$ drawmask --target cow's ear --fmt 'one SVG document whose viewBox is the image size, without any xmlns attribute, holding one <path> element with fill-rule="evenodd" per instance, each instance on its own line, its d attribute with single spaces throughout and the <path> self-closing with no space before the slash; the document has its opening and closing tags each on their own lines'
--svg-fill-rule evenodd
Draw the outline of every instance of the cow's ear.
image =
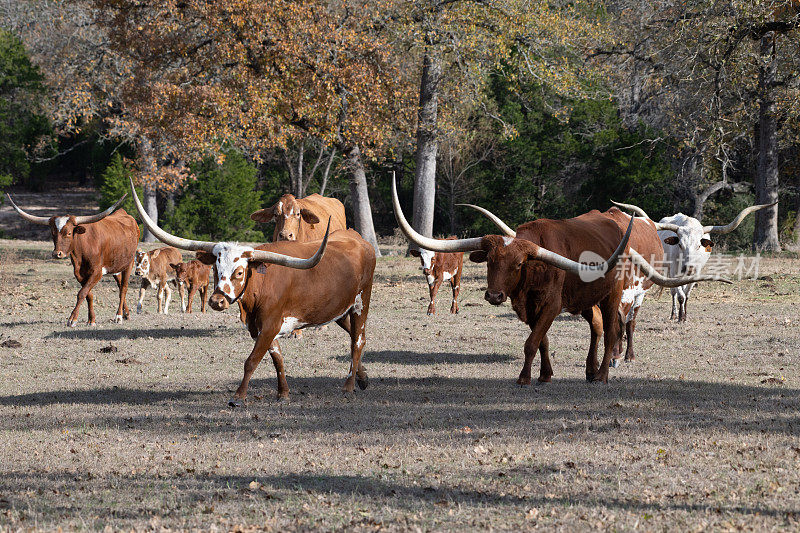
<svg viewBox="0 0 800 533">
<path fill-rule="evenodd" d="M 174 263 L 170 263 L 170 267 L 173 269 L 177 271 L 180 265 L 180 263 L 176 264 Z"/>
<path fill-rule="evenodd" d="M 247 250 L 242 253 L 241 257 L 249 260 L 254 256 L 253 251 L 249 250 Z"/>
<path fill-rule="evenodd" d="M 250 218 L 255 221 L 265 223 L 272 221 L 275 216 L 275 210 L 274 205 L 273 207 L 262 209 L 251 214 Z"/>
<path fill-rule="evenodd" d="M 73 234 L 79 234 L 77 235 L 84 234 L 86 230 L 84 226 L 78 225 L 73 228 Z"/>
<path fill-rule="evenodd" d="M 707 252 L 711 252 L 714 243 L 709 239 L 703 238 L 700 242 Z"/>
<path fill-rule="evenodd" d="M 263 262 L 258 262 L 256 267 L 255 268 L 255 272 L 261 274 L 266 274 L 267 272 L 267 267 L 265 263 Z"/>
<path fill-rule="evenodd" d="M 195 252 L 195 254 L 197 259 L 204 264 L 209 265 L 214 265 L 216 261 L 216 256 L 212 253 L 208 252 L 204 250 L 199 250 Z"/>
<path fill-rule="evenodd" d="M 410 255 L 416 257 L 420 257 L 421 255 L 420 251 L 417 249 L 412 249 L 408 251 Z"/>
<path fill-rule="evenodd" d="M 156 249 L 152 251 L 151 255 L 151 259 L 154 259 L 160 254 L 161 250 L 162 249 Z"/>
<path fill-rule="evenodd" d="M 488 252 L 484 250 L 477 250 L 472 252 L 471 252 L 469 256 L 469 260 L 476 263 L 481 263 L 487 261 Z"/>
<path fill-rule="evenodd" d="M 305 208 L 302 208 L 300 211 L 301 216 L 304 221 L 309 224 L 316 224 L 320 221 L 317 215 Z"/>
<path fill-rule="evenodd" d="M 664 239 L 664 243 L 671 245 L 677 245 L 680 239 L 676 236 L 671 236 Z"/>
</svg>

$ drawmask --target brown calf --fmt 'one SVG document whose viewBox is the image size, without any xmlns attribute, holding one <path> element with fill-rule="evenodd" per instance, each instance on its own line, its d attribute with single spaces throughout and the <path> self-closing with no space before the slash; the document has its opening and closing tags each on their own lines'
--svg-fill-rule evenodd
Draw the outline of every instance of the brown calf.
<svg viewBox="0 0 800 533">
<path fill-rule="evenodd" d="M 125 301 L 136 248 L 139 238 L 139 229 L 135 220 L 122 209 L 114 210 L 125 200 L 126 194 L 115 205 L 99 214 L 91 216 L 59 216 L 47 217 L 31 215 L 19 208 L 8 194 L 11 204 L 21 217 L 34 223 L 49 226 L 54 245 L 52 256 L 57 259 L 69 257 L 72 263 L 75 277 L 81 285 L 75 306 L 66 324 L 70 327 L 76 327 L 81 302 L 86 298 L 88 311 L 88 323 L 91 327 L 96 324 L 92 290 L 105 274 L 113 275 L 118 286 L 120 298 L 114 321 L 118 323 L 129 318 L 129 309 Z"/>
<path fill-rule="evenodd" d="M 175 272 L 169 264 L 182 262 L 182 257 L 180 251 L 172 247 L 163 247 L 147 252 L 140 249 L 136 250 L 135 275 L 142 277 L 137 304 L 137 313 L 142 313 L 142 304 L 147 288 L 154 286 L 157 290 L 157 313 L 167 314 L 172 294 L 172 289 L 168 283 L 172 283 L 176 285 L 180 296 L 182 312 L 186 307 L 184 297 L 183 286 L 177 283 Z"/>
<path fill-rule="evenodd" d="M 443 281 L 449 280 L 452 289 L 453 297 L 450 312 L 454 314 L 459 310 L 457 301 L 459 293 L 463 266 L 463 253 L 450 253 L 434 252 L 424 249 L 412 249 L 408 252 L 413 256 L 420 258 L 422 272 L 426 277 L 430 293 L 430 301 L 427 312 L 428 316 L 435 314 L 435 298 Z M 454 236 L 447 239 L 455 239 Z"/>
<path fill-rule="evenodd" d="M 201 301 L 201 312 L 206 313 L 206 305 L 207 293 L 211 271 L 211 267 L 202 263 L 198 260 L 193 260 L 188 262 L 173 263 L 169 266 L 175 271 L 177 281 L 180 286 L 187 285 L 188 289 L 187 304 L 185 312 L 192 313 L 192 306 L 194 294 L 199 290 Z"/>
<path fill-rule="evenodd" d="M 282 240 L 304 242 L 321 239 L 326 232 L 326 224 L 330 218 L 330 231 L 334 232 L 340 229 L 346 229 L 346 222 L 344 206 L 339 200 L 315 194 L 299 199 L 290 194 L 284 194 L 278 202 L 269 208 L 263 209 L 251 214 L 252 219 L 259 222 L 265 223 L 275 220 L 276 224 L 273 236 L 273 243 Z"/>
</svg>

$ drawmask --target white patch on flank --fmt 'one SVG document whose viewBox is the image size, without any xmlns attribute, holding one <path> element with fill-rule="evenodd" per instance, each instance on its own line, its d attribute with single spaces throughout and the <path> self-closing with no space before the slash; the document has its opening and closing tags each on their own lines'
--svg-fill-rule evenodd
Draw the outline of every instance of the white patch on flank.
<svg viewBox="0 0 800 533">
<path fill-rule="evenodd" d="M 352 309 L 355 314 L 360 315 L 363 309 L 362 293 L 360 292 L 356 295 Z"/>
<path fill-rule="evenodd" d="M 106 275 L 108 273 L 106 267 L 102 267 L 101 271 L 102 275 Z"/>
<path fill-rule="evenodd" d="M 643 287 L 644 282 L 646 278 L 643 276 L 640 277 L 634 276 L 633 281 L 633 285 L 623 290 L 621 304 L 631 304 L 629 311 L 625 319 L 626 324 L 633 318 L 634 311 L 639 308 L 642 304 L 646 291 Z"/>
<path fill-rule="evenodd" d="M 241 256 L 247 251 L 254 251 L 252 247 L 240 245 L 236 243 L 222 242 L 214 245 L 213 252 L 216 257 L 216 267 L 219 280 L 231 280 L 233 274 L 239 266 L 247 269 L 248 260 Z M 225 281 L 220 283 L 218 280 L 216 288 L 222 292 L 232 300 L 236 298 L 233 289 L 232 284 Z"/>
<path fill-rule="evenodd" d="M 428 285 L 433 285 L 435 282 L 435 278 L 433 275 L 430 274 L 426 275 Z"/>
<path fill-rule="evenodd" d="M 432 264 L 432 260 L 435 255 L 435 253 L 429 250 L 425 249 L 420 249 L 420 258 L 422 266 L 421 269 L 430 269 Z"/>
<path fill-rule="evenodd" d="M 453 272 L 452 273 L 446 272 L 443 273 L 443 280 L 446 281 L 450 279 L 456 275 L 458 271 L 457 267 L 456 270 Z"/>
<path fill-rule="evenodd" d="M 509 236 L 503 236 L 502 238 L 505 246 L 506 246 L 510 245 L 514 238 Z"/>
<path fill-rule="evenodd" d="M 307 325 L 299 320 L 298 318 L 292 317 L 284 317 L 281 328 L 276 338 L 282 338 L 287 336 L 291 334 L 294 330 L 299 329 Z"/>
<path fill-rule="evenodd" d="M 55 223 L 57 231 L 61 231 L 61 230 L 64 226 L 68 220 L 68 217 L 64 216 L 60 217 L 55 218 Z"/>
</svg>

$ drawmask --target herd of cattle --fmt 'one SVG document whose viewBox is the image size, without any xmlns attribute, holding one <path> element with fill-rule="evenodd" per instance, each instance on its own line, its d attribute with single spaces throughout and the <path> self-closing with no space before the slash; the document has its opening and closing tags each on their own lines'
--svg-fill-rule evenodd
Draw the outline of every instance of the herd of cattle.
<svg viewBox="0 0 800 533">
<path fill-rule="evenodd" d="M 86 299 L 89 325 L 96 325 L 92 290 L 104 274 L 113 275 L 119 288 L 119 303 L 114 322 L 130 318 L 126 298 L 131 273 L 142 278 L 136 309 L 140 313 L 147 287 L 157 289 L 157 312 L 168 314 L 173 283 L 179 292 L 182 311 L 191 313 L 194 294 L 200 292 L 202 313 L 208 305 L 221 312 L 237 302 L 241 318 L 256 344 L 244 364 L 244 377 L 229 405 L 239 406 L 246 397 L 250 377 L 268 352 L 277 373 L 277 398 L 288 398 L 289 391 L 278 339 L 297 334 L 304 328 L 336 322 L 350 337 L 351 366 L 343 390 L 365 389 L 369 381 L 362 360 L 376 259 L 373 247 L 354 230 L 347 228 L 344 206 L 337 200 L 315 194 L 301 200 L 286 194 L 273 206 L 251 214 L 252 220 L 277 223 L 272 242 L 254 247 L 228 242 L 209 242 L 182 238 L 164 231 L 147 215 L 134 190 L 133 199 L 146 228 L 168 246 L 147 252 L 138 249 L 139 228 L 134 218 L 118 207 L 125 197 L 108 209 L 94 216 L 34 216 L 9 201 L 20 216 L 34 223 L 49 226 L 54 245 L 53 258 L 71 258 L 75 276 L 81 286 L 67 325 L 76 326 L 81 303 Z M 515 231 L 488 210 L 467 204 L 487 216 L 503 234 L 463 239 L 434 239 L 419 234 L 409 225 L 399 205 L 394 178 L 391 196 L 398 224 L 412 246 L 411 255 L 418 256 L 430 290 L 429 314 L 435 314 L 435 297 L 443 281 L 450 281 L 453 297 L 450 313 L 457 313 L 464 251 L 474 263 L 487 263 L 486 301 L 497 306 L 509 299 L 517 316 L 532 329 L 524 345 L 524 364 L 517 382 L 523 385 L 531 383 L 531 365 L 538 350 L 541 363 L 538 381 L 549 382 L 553 374 L 547 333 L 556 317 L 564 311 L 584 317 L 590 326 L 590 341 L 586 364 L 586 380 L 607 382 L 609 369 L 622 359 L 634 360 L 633 340 L 637 314 L 647 291 L 655 284 L 671 288 L 673 299 L 672 317 L 686 321 L 686 302 L 694 284 L 701 281 L 730 281 L 700 273 L 712 250 L 711 234 L 732 232 L 747 215 L 768 205 L 749 206 L 727 226 L 703 226 L 697 219 L 678 214 L 654 223 L 641 208 L 628 204 L 616 204 L 635 214 L 629 216 L 615 206 L 604 212 L 595 210 L 568 220 L 539 219 L 522 224 Z M 197 259 L 183 263 L 180 250 L 193 251 Z M 603 362 L 598 362 L 599 338 L 604 338 Z M 665 274 L 652 265 L 667 265 Z M 207 295 L 213 271 L 212 292 Z"/>
</svg>

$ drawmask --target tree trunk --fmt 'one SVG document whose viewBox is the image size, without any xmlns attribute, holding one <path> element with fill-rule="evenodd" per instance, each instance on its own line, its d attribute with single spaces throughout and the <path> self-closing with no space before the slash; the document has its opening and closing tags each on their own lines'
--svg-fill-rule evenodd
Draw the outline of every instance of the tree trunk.
<svg viewBox="0 0 800 533">
<path fill-rule="evenodd" d="M 423 59 L 423 68 L 421 80 L 418 119 L 416 165 L 414 188 L 412 225 L 414 229 L 423 235 L 431 237 L 433 233 L 433 228 L 436 182 L 436 161 L 438 150 L 437 118 L 438 110 L 438 91 L 442 71 L 440 58 L 437 51 L 431 47 L 431 38 L 427 37 L 429 48 Z"/>
<path fill-rule="evenodd" d="M 158 170 L 155 156 L 151 142 L 145 139 L 140 141 L 138 146 L 142 173 L 146 176 L 145 181 L 142 185 L 144 200 L 144 207 L 147 214 L 157 225 L 158 221 L 158 210 L 156 188 L 154 179 Z M 142 240 L 144 242 L 156 242 L 156 239 L 145 225 Z"/>
<path fill-rule="evenodd" d="M 319 194 L 322 196 L 324 196 L 328 180 L 330 173 L 331 166 L 335 157 L 336 151 L 336 147 L 331 147 L 331 151 L 322 177 Z"/>
<path fill-rule="evenodd" d="M 360 233 L 363 238 L 373 246 L 377 257 L 381 256 L 378 246 L 374 227 L 371 209 L 365 172 L 361 156 L 360 148 L 356 145 L 346 151 L 345 155 L 351 176 L 350 177 L 350 192 L 353 206 L 354 222 L 355 229 Z"/>
<path fill-rule="evenodd" d="M 776 107 L 774 94 L 777 63 L 775 56 L 775 34 L 769 34 L 761 38 L 761 63 L 759 67 L 759 116 L 758 139 L 759 152 L 755 187 L 757 204 L 769 204 L 777 201 L 779 180 L 778 164 Z M 778 210 L 777 205 L 758 211 L 755 215 L 755 229 L 753 239 L 753 250 L 781 251 L 778 234 Z"/>
</svg>

